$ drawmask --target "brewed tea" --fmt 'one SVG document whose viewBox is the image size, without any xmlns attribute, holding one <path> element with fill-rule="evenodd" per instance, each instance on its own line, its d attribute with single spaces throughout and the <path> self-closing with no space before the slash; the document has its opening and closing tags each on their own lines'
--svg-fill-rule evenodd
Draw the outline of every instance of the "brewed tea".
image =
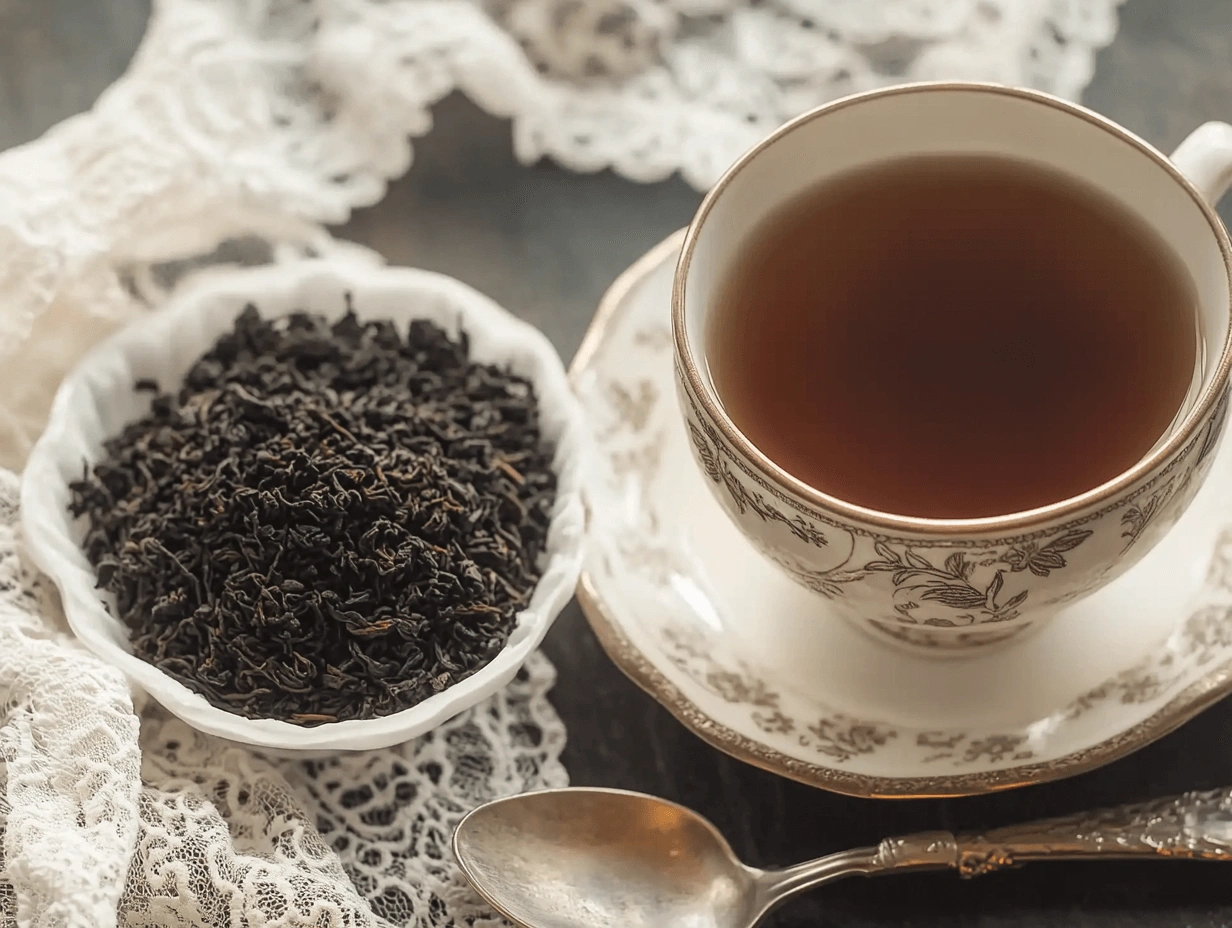
<svg viewBox="0 0 1232 928">
<path fill-rule="evenodd" d="M 1143 457 L 1165 433 L 1185 399 L 1194 375 L 1198 349 L 1195 288 L 1179 259 L 1139 218 L 1098 191 L 1045 169 L 994 156 L 947 156 L 905 159 L 849 173 L 799 196 L 756 228 L 720 292 L 708 334 L 708 357 L 721 401 L 738 428 L 772 460 L 801 481 L 843 500 L 885 512 L 930 518 L 975 518 L 1018 512 L 1066 499 L 1108 481 Z"/>
</svg>

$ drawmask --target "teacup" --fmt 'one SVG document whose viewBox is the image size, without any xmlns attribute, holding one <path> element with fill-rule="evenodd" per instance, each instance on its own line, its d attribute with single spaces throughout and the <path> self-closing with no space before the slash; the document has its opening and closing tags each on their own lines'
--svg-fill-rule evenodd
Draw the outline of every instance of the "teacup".
<svg viewBox="0 0 1232 928">
<path fill-rule="evenodd" d="M 696 462 L 726 513 L 754 546 L 806 587 L 832 601 L 833 609 L 878 637 L 935 654 L 963 653 L 1007 640 L 1054 615 L 1060 606 L 1093 592 L 1132 566 L 1178 521 L 1208 473 L 1226 421 L 1231 353 L 1232 250 L 1227 232 L 1211 206 L 1232 183 L 1232 126 L 1212 122 L 1196 130 L 1169 159 L 1130 132 L 1083 107 L 1037 92 L 967 82 L 896 86 L 839 100 L 796 118 L 740 158 L 707 195 L 687 232 L 674 282 L 672 320 L 678 390 Z M 706 336 L 720 286 L 758 224 L 780 206 L 818 183 L 853 168 L 911 155 L 997 154 L 1037 162 L 1095 187 L 1141 217 L 1179 256 L 1196 287 L 1201 350 L 1194 388 L 1163 437 L 1149 453 L 1114 478 L 1068 499 L 1032 510 L 974 519 L 928 519 L 877 511 L 833 497 L 796 479 L 750 442 L 724 410 L 707 363 Z"/>
</svg>

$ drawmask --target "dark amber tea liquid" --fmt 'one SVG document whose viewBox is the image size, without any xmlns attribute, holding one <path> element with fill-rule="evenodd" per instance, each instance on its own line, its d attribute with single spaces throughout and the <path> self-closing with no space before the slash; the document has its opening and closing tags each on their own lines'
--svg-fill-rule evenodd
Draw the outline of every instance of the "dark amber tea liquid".
<svg viewBox="0 0 1232 928">
<path fill-rule="evenodd" d="M 738 428 L 768 457 L 803 482 L 840 499 L 884 512 L 931 518 L 971 518 L 1008 514 L 1052 503 L 1096 487 L 1139 461 L 1165 433 L 1190 389 L 1198 353 L 1196 292 L 1176 255 L 1139 218 L 1095 190 L 1047 170 L 995 156 L 911 158 L 858 170 L 800 195 L 757 228 L 720 291 L 707 337 L 711 369 L 721 401 Z"/>
</svg>

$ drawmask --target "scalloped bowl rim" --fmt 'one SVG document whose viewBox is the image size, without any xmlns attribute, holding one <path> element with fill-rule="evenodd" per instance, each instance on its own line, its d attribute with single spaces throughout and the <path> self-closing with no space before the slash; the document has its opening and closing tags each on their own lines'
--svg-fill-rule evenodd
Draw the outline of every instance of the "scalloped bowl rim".
<svg viewBox="0 0 1232 928">
<path fill-rule="evenodd" d="M 233 741 L 277 751 L 365 750 L 393 745 L 423 734 L 476 704 L 508 683 L 542 640 L 555 618 L 574 595 L 586 540 L 580 476 L 586 448 L 581 408 L 571 391 L 561 359 L 546 337 L 481 293 L 455 279 L 434 272 L 364 263 L 353 259 L 316 259 L 293 264 L 204 272 L 176 293 L 164 308 L 138 319 L 94 347 L 70 372 L 57 392 L 46 429 L 29 456 L 22 483 L 22 528 L 31 558 L 59 589 L 70 628 L 90 651 L 117 667 L 169 711 L 198 730 Z M 385 299 L 421 298 L 402 318 L 440 318 L 449 314 L 471 337 L 472 356 L 484 361 L 530 362 L 547 432 L 555 431 L 558 490 L 549 534 L 547 563 L 527 608 L 520 613 L 506 646 L 487 664 L 468 677 L 412 707 L 379 718 L 325 723 L 310 728 L 275 719 L 250 719 L 213 706 L 205 698 L 123 647 L 116 633 L 124 625 L 110 613 L 95 586 L 96 576 L 77 540 L 80 534 L 67 510 L 68 488 L 63 459 L 71 452 L 83 464 L 81 422 L 97 411 L 95 381 L 109 370 L 122 372 L 133 382 L 130 362 L 140 347 L 214 313 L 209 324 L 222 333 L 245 303 L 254 302 L 263 315 L 280 316 L 294 309 L 325 286 L 352 293 L 360 318 L 390 318 L 388 313 L 364 312 L 365 293 L 382 292 Z M 287 301 L 287 306 L 266 314 L 261 303 L 272 298 Z M 190 358 L 200 357 L 216 336 L 197 342 Z M 212 307 L 226 302 L 231 316 Z M 98 460 L 98 442 L 87 460 Z"/>
</svg>

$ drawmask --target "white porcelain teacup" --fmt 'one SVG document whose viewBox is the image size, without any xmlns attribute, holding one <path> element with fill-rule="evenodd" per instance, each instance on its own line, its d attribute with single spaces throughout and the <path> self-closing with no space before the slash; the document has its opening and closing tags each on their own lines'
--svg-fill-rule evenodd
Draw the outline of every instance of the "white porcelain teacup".
<svg viewBox="0 0 1232 928">
<path fill-rule="evenodd" d="M 1205 477 L 1226 423 L 1231 347 L 1232 250 L 1227 232 L 1211 206 L 1232 183 L 1232 126 L 1212 122 L 1196 130 L 1169 159 L 1124 129 L 1091 111 L 1045 94 L 990 85 L 947 83 L 893 87 L 840 100 L 791 121 L 738 160 L 706 197 L 688 231 L 674 281 L 672 318 L 678 390 L 696 461 L 726 513 L 755 546 L 805 586 L 832 600 L 835 609 L 880 636 L 937 654 L 977 648 L 1008 639 L 1055 613 L 1059 606 L 1092 592 L 1130 567 L 1161 539 L 1189 505 Z M 1096 187 L 1145 220 L 1178 255 L 1196 286 L 1202 346 L 1200 378 L 1162 440 L 1142 459 L 1106 483 L 1042 508 L 979 519 L 923 519 L 868 509 L 828 495 L 796 479 L 759 450 L 728 417 L 712 381 L 704 347 L 719 287 L 759 222 L 799 193 L 852 168 L 917 154 L 997 154 L 1044 165 Z"/>
</svg>

